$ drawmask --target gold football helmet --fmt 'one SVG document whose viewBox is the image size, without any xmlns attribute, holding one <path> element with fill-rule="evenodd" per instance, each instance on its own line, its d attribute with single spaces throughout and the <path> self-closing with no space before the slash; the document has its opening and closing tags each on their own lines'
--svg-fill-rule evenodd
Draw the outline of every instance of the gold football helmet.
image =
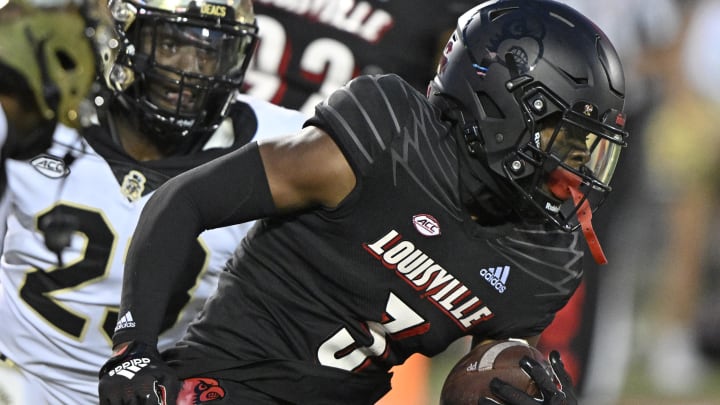
<svg viewBox="0 0 720 405">
<path fill-rule="evenodd" d="M 110 66 L 119 43 L 114 33 L 114 27 L 106 3 L 102 0 L 0 0 L 0 77 L 0 92 L 14 94 L 21 96 L 29 91 L 43 120 L 62 123 L 73 128 L 80 125 L 80 108 L 98 74 Z"/>
</svg>

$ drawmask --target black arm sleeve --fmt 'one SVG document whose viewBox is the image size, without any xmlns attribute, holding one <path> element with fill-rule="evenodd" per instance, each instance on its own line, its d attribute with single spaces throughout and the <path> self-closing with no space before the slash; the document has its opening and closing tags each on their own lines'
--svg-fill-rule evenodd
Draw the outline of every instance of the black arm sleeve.
<svg viewBox="0 0 720 405">
<path fill-rule="evenodd" d="M 125 266 L 120 317 L 130 312 L 135 326 L 124 324 L 113 336 L 114 344 L 134 340 L 156 345 L 162 320 L 174 287 L 180 278 L 180 272 L 195 271 L 184 266 L 191 261 L 187 258 L 199 234 L 205 230 L 236 224 L 271 215 L 276 212 L 257 144 L 253 142 L 236 151 L 184 173 L 168 181 L 155 192 L 143 210 L 132 239 Z"/>
</svg>

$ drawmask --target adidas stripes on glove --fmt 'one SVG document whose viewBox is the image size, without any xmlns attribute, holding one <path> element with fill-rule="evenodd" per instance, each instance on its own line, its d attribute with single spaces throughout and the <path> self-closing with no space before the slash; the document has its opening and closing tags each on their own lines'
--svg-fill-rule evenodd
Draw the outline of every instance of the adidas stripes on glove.
<svg viewBox="0 0 720 405">
<path fill-rule="evenodd" d="M 164 363 L 156 347 L 140 342 L 130 342 L 127 346 L 114 354 L 101 369 L 99 375 L 99 400 L 101 405 L 158 405 L 175 404 L 181 384 L 174 371 Z"/>
</svg>

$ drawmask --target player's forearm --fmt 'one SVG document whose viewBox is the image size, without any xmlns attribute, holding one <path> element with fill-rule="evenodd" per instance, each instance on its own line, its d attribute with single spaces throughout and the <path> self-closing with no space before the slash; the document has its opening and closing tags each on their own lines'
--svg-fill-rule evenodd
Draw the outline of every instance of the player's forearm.
<svg viewBox="0 0 720 405">
<path fill-rule="evenodd" d="M 250 144 L 238 151 L 187 172 L 168 181 L 152 196 L 144 209 L 132 240 L 126 263 L 120 317 L 130 311 L 134 324 L 117 330 L 113 340 L 117 343 L 133 340 L 140 340 L 152 344 L 156 342 L 160 326 L 173 291 L 182 277 L 188 277 L 181 272 L 197 271 L 188 267 L 191 262 L 198 235 L 205 230 L 240 223 L 272 214 L 275 210 L 256 144 Z"/>
<path fill-rule="evenodd" d="M 125 266 L 121 304 L 120 317 L 113 340 L 115 344 L 132 340 L 138 340 L 155 345 L 168 304 L 181 277 L 181 272 L 198 271 L 197 266 L 191 266 L 197 237 L 202 230 L 202 224 L 193 203 L 174 188 L 165 189 L 160 188 L 150 200 L 144 209 L 132 239 Z"/>
</svg>

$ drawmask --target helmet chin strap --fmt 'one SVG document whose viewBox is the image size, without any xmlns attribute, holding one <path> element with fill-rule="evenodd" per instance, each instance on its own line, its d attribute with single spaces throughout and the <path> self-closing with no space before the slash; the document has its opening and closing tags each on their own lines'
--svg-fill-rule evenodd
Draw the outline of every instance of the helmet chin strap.
<svg viewBox="0 0 720 405">
<path fill-rule="evenodd" d="M 584 195 L 579 189 L 581 183 L 581 179 L 572 173 L 564 169 L 558 168 L 551 172 L 547 183 L 551 192 L 558 198 L 565 200 L 571 197 L 576 205 L 582 202 L 576 214 L 591 253 L 598 264 L 606 264 L 607 260 L 591 223 L 592 217 L 592 211 L 587 200 L 583 201 Z"/>
</svg>

